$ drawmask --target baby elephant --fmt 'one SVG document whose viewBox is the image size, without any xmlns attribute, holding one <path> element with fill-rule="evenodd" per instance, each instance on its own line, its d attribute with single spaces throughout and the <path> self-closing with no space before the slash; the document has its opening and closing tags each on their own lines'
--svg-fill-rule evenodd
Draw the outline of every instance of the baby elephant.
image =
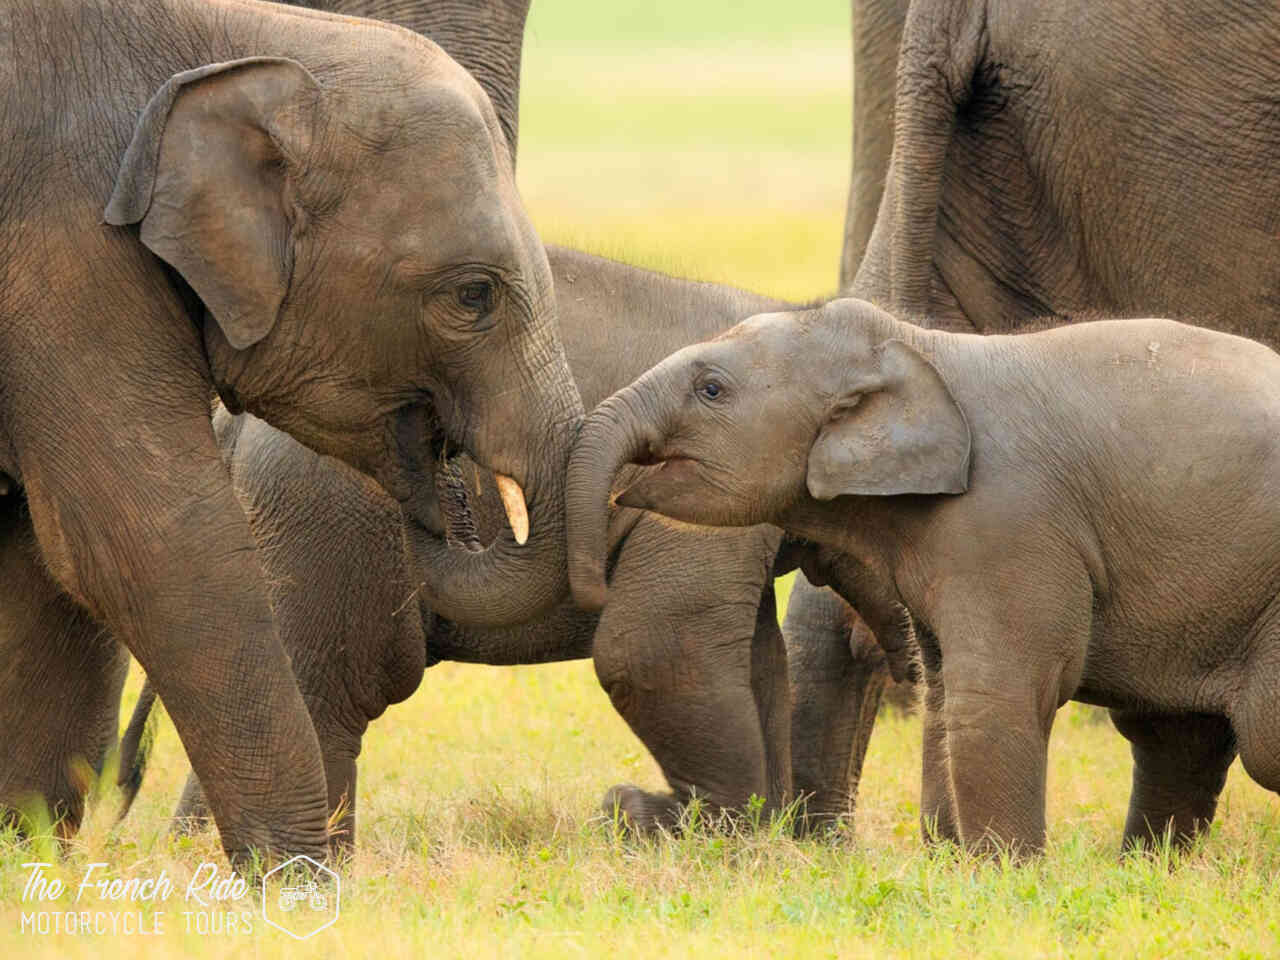
<svg viewBox="0 0 1280 960">
<path fill-rule="evenodd" d="M 918 328 L 857 300 L 840 300 L 813 311 L 754 316 L 712 341 L 682 349 L 600 405 L 587 420 L 570 463 L 570 579 L 579 604 L 597 608 L 605 598 L 603 532 L 611 480 L 624 463 L 652 465 L 617 501 L 702 525 L 776 524 L 816 545 L 839 575 L 835 583 L 883 640 L 913 628 L 927 683 L 924 811 L 940 834 L 977 850 L 1037 851 L 1044 846 L 1046 751 L 1055 711 L 1069 698 L 1106 706 L 1132 745 L 1135 771 L 1125 843 L 1148 843 L 1168 830 L 1183 842 L 1209 821 L 1237 749 L 1250 776 L 1272 791 L 1280 784 L 1280 357 L 1252 341 L 1159 319 L 1098 321 L 1018 336 L 955 335 Z"/>
</svg>

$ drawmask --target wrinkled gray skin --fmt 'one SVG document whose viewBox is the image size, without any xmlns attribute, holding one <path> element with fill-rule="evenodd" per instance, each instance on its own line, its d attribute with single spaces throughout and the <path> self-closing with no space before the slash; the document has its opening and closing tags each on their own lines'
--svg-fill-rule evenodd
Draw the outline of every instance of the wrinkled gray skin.
<svg viewBox="0 0 1280 960">
<path fill-rule="evenodd" d="M 523 35 L 530 4 L 529 0 L 291 0 L 292 5 L 324 11 L 385 21 L 416 32 L 433 40 L 472 75 L 489 96 L 513 158 L 517 149 L 519 88 Z"/>
<path fill-rule="evenodd" d="M 851 288 L 874 227 L 892 154 L 894 132 L 893 109 L 899 47 L 909 4 L 908 0 L 851 0 L 852 55 L 854 79 L 853 87 L 851 171 L 840 272 L 840 290 Z"/>
<path fill-rule="evenodd" d="M 604 618 L 582 613 L 566 601 L 541 618 L 490 628 L 447 620 L 420 589 L 421 571 L 400 552 L 401 533 L 487 544 L 506 527 L 490 475 L 461 457 L 461 468 L 441 471 L 438 488 L 445 496 L 405 527 L 393 501 L 344 465 L 313 453 L 256 418 L 216 413 L 217 439 L 264 556 L 276 619 L 321 743 L 331 812 L 345 801 L 348 814 L 335 841 L 353 841 L 356 761 L 366 724 L 416 689 L 425 665 L 444 659 L 496 664 L 531 663 L 594 656 L 601 681 L 630 725 L 655 753 L 674 790 L 666 795 L 620 786 L 605 801 L 641 830 L 674 822 L 694 787 L 712 807 L 741 808 L 753 793 L 782 803 L 789 787 L 785 673 L 771 587 L 778 530 L 728 531 L 676 529 L 653 517 L 621 517 L 615 538 L 620 598 Z M 677 280 L 565 249 L 549 250 L 564 328 L 572 331 L 570 360 L 588 397 L 600 399 L 679 346 L 731 326 L 751 313 L 785 306 L 770 299 L 715 285 Z M 500 126 L 514 134 L 519 54 L 518 32 L 526 7 L 505 0 L 467 5 L 431 2 L 384 4 L 351 0 L 337 12 L 390 15 L 439 41 L 460 63 L 470 64 L 496 105 Z M 128 803 L 139 786 L 149 741 L 145 731 L 155 690 L 148 684 L 122 743 L 122 778 Z M 179 806 L 179 817 L 202 817 L 207 807 L 194 775 Z M 527 580 L 524 591 L 503 588 L 490 605 L 528 603 Z M 63 761 L 82 738 L 68 736 L 57 746 Z M 116 700 L 104 698 L 104 725 L 115 723 Z M 16 704 L 25 691 L 15 680 L 8 691 Z"/>
<path fill-rule="evenodd" d="M 610 790 L 603 805 L 640 830 L 673 825 L 694 790 L 711 809 L 741 809 L 753 794 L 767 798 L 770 810 L 788 799 L 790 784 L 785 665 L 772 587 L 778 530 L 718 531 L 675 528 L 653 517 L 620 516 L 611 539 L 618 585 L 613 606 L 600 617 L 578 611 L 567 599 L 543 618 L 521 620 L 514 611 L 489 617 L 506 625 L 478 626 L 471 612 L 451 610 L 412 591 L 419 578 L 412 552 L 408 570 L 394 547 L 396 519 L 376 492 L 257 421 L 231 426 L 226 421 L 218 436 L 265 554 L 281 631 L 318 732 L 325 758 L 331 810 L 345 799 L 348 815 L 340 841 L 354 839 L 356 758 L 367 723 L 417 688 L 424 665 L 445 659 L 495 664 L 535 663 L 594 656 L 598 676 L 615 706 L 658 761 L 672 789 L 659 795 L 626 784 Z M 602 399 L 672 350 L 728 327 L 753 313 L 785 306 L 777 301 L 727 287 L 678 280 L 563 248 L 549 248 L 567 357 L 586 402 Z M 385 17 L 429 35 L 475 73 L 497 107 L 501 126 L 515 135 L 523 5 L 517 2 L 476 3 L 460 12 L 453 3 L 348 1 L 323 5 L 341 12 Z M 411 549 L 414 534 L 452 532 L 487 544 L 503 524 L 489 474 L 461 469 L 471 518 L 458 522 L 447 510 L 431 524 L 409 527 Z M 193 777 L 177 812 L 180 817 L 199 815 L 203 803 Z M 126 735 L 125 753 L 131 755 L 137 737 Z M 517 603 L 528 589 L 505 591 Z"/>
<path fill-rule="evenodd" d="M 694 524 L 774 524 L 845 559 L 840 586 L 879 636 L 913 629 L 925 666 L 942 684 L 925 701 L 945 747 L 936 832 L 973 850 L 1040 851 L 1045 840 L 1044 791 L 1048 740 L 1055 712 L 1068 698 L 1106 706 L 1138 744 L 1126 842 L 1149 842 L 1167 830 L 1185 839 L 1209 821 L 1237 750 L 1249 775 L 1268 790 L 1280 791 L 1280 447 L 1280 356 L 1253 341 L 1164 320 L 1102 321 L 1020 336 L 986 337 L 931 331 L 900 322 L 862 300 L 840 300 L 816 310 L 756 317 L 710 342 L 682 349 L 593 410 L 574 447 L 568 485 L 571 584 L 582 606 L 591 608 L 605 597 L 605 568 L 598 538 L 617 471 L 629 462 L 651 465 L 616 501 Z"/>
<path fill-rule="evenodd" d="M 640 830 L 672 825 L 694 789 L 713 808 L 741 809 L 753 793 L 781 803 L 789 792 L 786 665 L 772 587 L 774 557 L 782 534 L 770 526 L 731 531 L 688 528 L 630 510 L 614 520 L 609 552 L 616 555 L 612 601 L 602 615 L 580 611 L 567 599 L 547 616 L 505 628 L 464 627 L 438 616 L 413 593 L 417 577 L 398 548 L 401 518 L 395 504 L 359 474 L 304 447 L 257 419 L 218 412 L 214 424 L 237 491 L 260 543 L 282 639 L 316 727 L 325 761 L 331 809 L 346 809 L 337 842 L 354 843 L 357 758 L 367 724 L 416 690 L 426 666 L 444 660 L 497 664 L 537 663 L 594 656 L 597 673 L 615 706 L 662 766 L 673 792 L 661 795 L 622 785 L 610 791 L 604 802 Z M 561 336 L 585 402 L 595 403 L 679 346 L 720 332 L 758 308 L 779 309 L 779 302 L 717 285 L 678 280 L 563 248 L 547 249 L 556 280 Z M 478 539 L 483 543 L 505 523 L 488 475 L 464 463 L 460 470 Z M 193 776 L 176 811 L 180 821 L 204 816 L 203 797 Z M 125 736 L 124 773 L 132 770 L 138 728 Z"/>
<path fill-rule="evenodd" d="M 209 798 L 228 856 L 325 851 L 326 788 L 318 741 L 276 632 L 254 539 L 220 459 L 208 412 L 212 392 L 374 477 L 409 511 L 431 511 L 433 441 L 440 438 L 523 484 L 531 509 L 530 567 L 534 607 L 564 593 L 561 487 L 569 442 L 582 410 L 555 332 L 550 270 L 516 193 L 509 153 L 492 106 L 479 86 L 432 42 L 392 26 L 237 0 L 120 2 L 3 0 L 0 16 L 0 380 L 0 471 L 23 489 L 5 500 L 3 556 L 11 567 L 5 682 L 40 690 L 44 709 L 31 714 L 4 698 L 5 740 L 22 748 L 0 775 L 1 798 L 12 807 L 37 791 L 75 827 L 82 780 L 49 759 L 79 752 L 90 769 L 101 765 L 105 726 L 94 707 L 118 697 L 121 656 L 101 640 L 104 628 L 138 658 L 165 700 Z M 488 554 L 435 556 L 426 591 L 515 552 L 509 533 Z M 28 661 L 34 624 L 69 656 L 40 688 L 15 665 Z"/>
<path fill-rule="evenodd" d="M 1037 318 L 1066 322 L 1073 314 L 1169 315 L 1261 339 L 1275 346 L 1280 247 L 1274 224 L 1280 220 L 1280 116 L 1270 107 L 1280 86 L 1280 12 L 1273 3 L 1086 3 L 1064 0 L 1037 4 L 926 3 L 911 11 L 900 76 L 895 65 L 906 5 L 871 1 L 854 4 L 856 98 L 853 188 L 847 222 L 841 289 L 907 315 L 923 315 L 930 326 L 988 332 L 1023 328 Z M 852 677 L 842 710 L 875 714 L 855 703 L 874 695 L 887 678 L 860 654 L 856 661 L 841 652 L 849 648 L 848 612 L 798 577 L 789 604 L 789 651 L 798 645 L 829 650 L 824 666 Z M 1136 777 L 1150 774 L 1162 749 L 1162 732 L 1115 714 L 1116 727 L 1132 742 Z M 927 722 L 923 804 L 924 819 L 938 815 L 937 722 Z M 896 85 L 897 115 L 893 170 L 882 206 L 876 185 L 885 131 L 892 128 L 884 109 L 861 109 L 892 102 Z M 794 787 L 826 796 L 848 791 L 845 779 L 814 780 L 820 769 L 797 759 Z M 815 707 L 793 722 L 793 754 L 824 727 L 822 712 Z M 792 656 L 792 681 L 796 691 L 822 684 Z M 870 732 L 849 735 L 856 784 L 861 744 Z M 941 682 L 928 684 L 930 702 L 941 703 Z M 843 778 L 836 762 L 825 776 Z"/>
</svg>

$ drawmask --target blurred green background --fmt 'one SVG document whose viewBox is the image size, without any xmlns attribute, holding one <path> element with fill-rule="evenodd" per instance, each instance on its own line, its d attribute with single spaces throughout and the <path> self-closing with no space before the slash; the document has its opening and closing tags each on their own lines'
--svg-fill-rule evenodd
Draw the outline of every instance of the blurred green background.
<svg viewBox="0 0 1280 960">
<path fill-rule="evenodd" d="M 848 3 L 839 0 L 670 2 L 535 0 L 526 32 L 518 182 L 542 238 L 682 275 L 734 284 L 777 296 L 809 299 L 835 290 L 849 170 L 851 77 Z"/>
</svg>

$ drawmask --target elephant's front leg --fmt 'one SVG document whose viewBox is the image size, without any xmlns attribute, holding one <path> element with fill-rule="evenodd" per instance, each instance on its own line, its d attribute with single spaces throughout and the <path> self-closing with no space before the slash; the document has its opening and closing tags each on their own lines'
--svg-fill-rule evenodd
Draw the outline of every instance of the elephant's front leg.
<svg viewBox="0 0 1280 960">
<path fill-rule="evenodd" d="M 1168 833 L 1176 847 L 1185 847 L 1213 821 L 1219 795 L 1225 784 L 1228 770 L 1236 754 L 1236 738 L 1229 721 L 1223 716 L 1197 714 L 1165 716 L 1113 710 L 1110 715 L 1118 731 L 1130 741 L 1134 763 L 1131 796 L 1122 842 L 1125 849 L 1157 846 Z"/>
<path fill-rule="evenodd" d="M 0 804 L 2 820 L 12 811 L 22 812 L 33 796 L 42 799 L 64 837 L 78 829 L 92 776 L 100 774 L 107 754 L 116 742 L 121 692 L 129 665 L 128 653 L 51 580 L 37 552 L 24 497 L 17 493 L 0 497 L 0 732 Z"/>
<path fill-rule="evenodd" d="M 356 829 L 356 794 L 357 758 L 360 747 L 360 738 L 356 738 L 354 745 L 344 743 L 340 745 L 321 736 L 320 739 L 328 788 L 328 807 L 329 813 L 328 832 L 331 853 L 348 853 L 354 850 Z M 197 832 L 212 824 L 212 812 L 198 777 L 190 772 L 173 815 L 175 831 L 181 834 Z"/>
<path fill-rule="evenodd" d="M 946 840 L 960 846 L 961 835 L 956 813 L 948 751 L 945 709 L 946 699 L 941 669 L 934 646 L 925 640 L 922 651 L 924 658 L 924 678 L 920 820 L 922 836 L 926 844 Z"/>
<path fill-rule="evenodd" d="M 1034 570 L 1027 560 L 1017 573 L 991 571 L 985 584 L 950 584 L 943 587 L 936 634 L 940 653 L 946 750 L 960 838 L 967 849 L 983 853 L 1007 850 L 1019 858 L 1042 851 L 1045 841 L 1045 793 L 1048 742 L 1055 713 L 1078 687 L 1088 644 L 1092 593 L 1087 575 L 1073 577 L 1060 570 Z"/>
<path fill-rule="evenodd" d="M 239 863 L 254 849 L 266 853 L 323 855 L 325 848 L 325 780 L 316 736 L 276 632 L 253 539 L 218 456 L 208 416 L 208 383 L 197 378 L 185 384 L 172 357 L 156 358 L 157 370 L 135 357 L 129 378 L 116 378 L 96 353 L 68 382 L 45 379 L 37 408 L 15 412 L 15 442 L 39 548 L 58 583 L 126 644 L 145 669 L 169 712 L 207 794 L 228 855 Z M 149 396 L 164 396 L 165 404 L 122 392 L 134 382 L 151 384 Z"/>
<path fill-rule="evenodd" d="M 766 809 L 772 811 L 791 801 L 793 795 L 793 765 L 791 751 L 791 732 L 792 706 L 786 646 L 778 620 L 777 602 L 772 577 L 766 576 L 757 610 L 755 627 L 752 639 L 751 684 L 763 738 L 766 770 Z"/>
<path fill-rule="evenodd" d="M 1006 850 L 1019 857 L 1041 852 L 1045 841 L 1045 786 L 1048 734 L 1043 717 L 1024 703 L 1023 698 L 998 684 L 948 685 L 944 710 L 949 771 L 954 792 L 957 825 L 963 845 L 973 852 L 988 853 Z"/>
<path fill-rule="evenodd" d="M 616 708 L 656 758 L 673 790 L 670 794 L 649 793 L 631 785 L 613 788 L 605 798 L 605 813 L 619 812 L 634 829 L 645 830 L 674 826 L 690 797 L 698 796 L 711 813 L 744 809 L 753 795 L 764 799 L 766 812 L 785 803 L 790 794 L 788 703 L 780 633 L 755 637 L 777 540 L 767 545 L 758 530 L 706 533 L 672 529 L 655 518 L 645 517 L 635 527 L 623 547 L 614 570 L 606 606 L 594 638 L 596 672 Z"/>
</svg>

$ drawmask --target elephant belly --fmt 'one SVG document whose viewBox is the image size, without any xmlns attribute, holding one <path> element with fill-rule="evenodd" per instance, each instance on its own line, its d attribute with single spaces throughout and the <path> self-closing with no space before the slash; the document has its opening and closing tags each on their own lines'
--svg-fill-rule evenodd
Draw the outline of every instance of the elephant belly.
<svg viewBox="0 0 1280 960">
<path fill-rule="evenodd" d="M 1167 620 L 1157 617 L 1136 617 L 1126 611 L 1103 610 L 1095 618 L 1082 679 L 1072 699 L 1105 707 L 1160 712 L 1228 713 L 1233 697 L 1244 683 L 1244 674 L 1253 669 L 1268 669 L 1267 663 L 1275 664 L 1280 680 L 1280 606 L 1274 593 L 1251 608 L 1264 610 L 1261 616 L 1233 615 L 1223 606 L 1206 605 L 1185 618 Z M 1261 655 L 1274 649 L 1275 656 Z"/>
</svg>

